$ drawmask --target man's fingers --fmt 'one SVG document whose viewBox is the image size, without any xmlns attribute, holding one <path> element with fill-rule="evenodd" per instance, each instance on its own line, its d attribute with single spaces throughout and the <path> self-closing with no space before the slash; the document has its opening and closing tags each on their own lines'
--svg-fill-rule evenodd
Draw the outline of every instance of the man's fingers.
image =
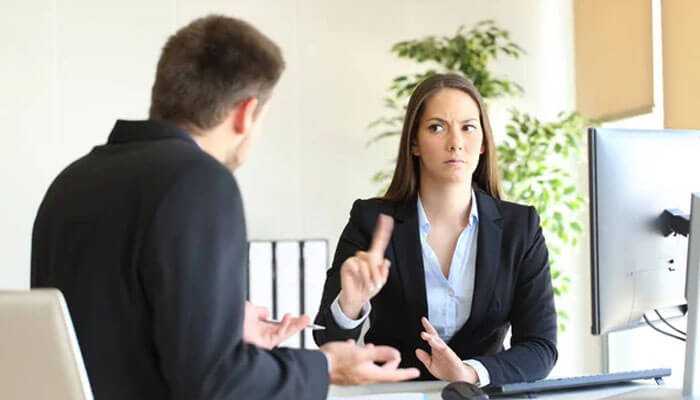
<svg viewBox="0 0 700 400">
<path fill-rule="evenodd" d="M 378 265 L 384 257 L 385 251 L 389 243 L 393 229 L 394 221 L 392 217 L 381 213 L 378 217 L 371 245 L 368 251 L 375 260 Z"/>
<path fill-rule="evenodd" d="M 269 318 L 269 310 L 265 307 L 259 306 L 255 306 L 256 310 L 256 314 L 258 318 L 259 319 L 264 320 Z"/>
<path fill-rule="evenodd" d="M 284 336 L 288 330 L 292 322 L 292 318 L 290 314 L 286 313 L 281 320 L 276 333 L 280 337 L 284 337 Z"/>
<path fill-rule="evenodd" d="M 246 301 L 246 311 L 250 311 L 257 319 L 267 319 L 269 316 L 269 312 L 267 308 L 262 306 L 258 306 L 248 301 Z"/>
<path fill-rule="evenodd" d="M 311 319 L 308 315 L 304 314 L 295 319 L 297 320 L 295 321 L 296 325 L 298 325 L 302 326 L 304 328 L 311 323 Z"/>
<path fill-rule="evenodd" d="M 401 360 L 399 359 L 395 359 L 384 363 L 381 367 L 382 369 L 389 370 L 395 370 L 399 365 Z"/>
<path fill-rule="evenodd" d="M 419 370 L 415 368 L 398 369 L 392 370 L 384 369 L 381 367 L 374 366 L 371 376 L 374 382 L 396 382 L 408 380 L 417 378 L 420 374 Z"/>
<path fill-rule="evenodd" d="M 310 317 L 306 315 L 303 315 L 296 318 L 292 318 L 292 320 L 288 329 L 285 333 L 288 337 L 294 335 L 304 329 L 310 322 Z"/>
<path fill-rule="evenodd" d="M 364 347 L 362 354 L 364 359 L 373 361 L 374 362 L 383 363 L 392 361 L 397 359 L 400 361 L 401 357 L 399 351 L 389 346 L 373 346 L 371 347 Z"/>
</svg>

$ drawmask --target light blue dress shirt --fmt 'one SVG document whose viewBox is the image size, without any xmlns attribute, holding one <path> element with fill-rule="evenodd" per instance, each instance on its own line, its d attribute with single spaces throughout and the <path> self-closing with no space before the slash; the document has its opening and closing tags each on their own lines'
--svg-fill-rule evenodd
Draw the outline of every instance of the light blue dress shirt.
<svg viewBox="0 0 700 400">
<path fill-rule="evenodd" d="M 437 257 L 428 241 L 431 226 L 421 202 L 418 197 L 418 221 L 426 285 L 428 312 L 428 318 L 444 341 L 448 342 L 469 318 L 474 290 L 476 257 L 478 230 L 478 212 L 473 194 L 473 201 L 467 225 L 458 238 L 449 269 L 449 276 L 445 278 Z"/>
<path fill-rule="evenodd" d="M 470 315 L 474 291 L 479 217 L 475 195 L 472 190 L 472 204 L 467 227 L 463 230 L 458 239 L 451 262 L 448 278 L 443 275 L 438 259 L 427 240 L 431 227 L 419 196 L 417 202 L 418 222 L 425 276 L 428 310 L 428 318 L 442 339 L 447 343 L 466 322 Z M 344 329 L 352 329 L 360 325 L 368 316 L 371 310 L 371 303 L 364 304 L 360 317 L 356 320 L 349 318 L 341 311 L 337 297 L 331 306 L 332 313 L 337 324 Z M 481 362 L 474 360 L 465 360 L 464 362 L 474 368 L 479 378 L 479 386 L 486 386 L 491 382 L 488 372 Z"/>
</svg>

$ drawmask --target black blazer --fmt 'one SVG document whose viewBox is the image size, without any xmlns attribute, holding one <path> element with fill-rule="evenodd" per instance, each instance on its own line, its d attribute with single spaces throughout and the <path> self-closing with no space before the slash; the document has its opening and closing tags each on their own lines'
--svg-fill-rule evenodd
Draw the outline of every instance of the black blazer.
<svg viewBox="0 0 700 400">
<path fill-rule="evenodd" d="M 73 320 L 95 399 L 325 399 L 328 386 L 327 361 L 321 352 L 280 349 L 266 351 L 242 342 L 246 281 L 247 239 L 241 196 L 232 174 L 218 162 L 201 150 L 188 134 L 164 123 L 118 121 L 106 145 L 100 146 L 65 169 L 51 185 L 39 209 L 33 232 L 31 283 L 33 287 L 56 287 L 64 293 Z"/>
<path fill-rule="evenodd" d="M 557 358 L 556 340 L 557 326 L 547 249 L 539 224 L 539 218 L 534 208 L 498 200 L 476 188 L 479 219 L 475 286 L 470 318 L 448 343 L 461 359 L 475 359 L 483 363 L 489 374 L 492 385 L 542 379 L 552 370 Z M 340 292 L 340 266 L 357 251 L 368 249 L 378 214 L 385 213 L 395 218 L 394 231 L 385 255 L 391 262 L 389 278 L 382 290 L 371 300 L 370 328 L 365 337 L 367 343 L 392 345 L 400 350 L 402 357 L 401 367 L 418 367 L 422 371 L 420 379 L 434 379 L 415 356 L 415 348 L 421 348 L 429 352 L 429 346 L 418 336 L 422 330 L 419 318 L 428 314 L 423 262 L 420 243 L 416 197 L 405 203 L 397 203 L 376 199 L 355 201 L 349 221 L 340 238 L 332 265 L 328 272 L 321 304 L 316 323 L 327 326 L 326 331 L 314 331 L 315 340 L 320 345 L 330 341 L 359 337 L 361 328 L 343 330 L 335 322 L 329 307 Z M 504 336 L 512 324 L 511 348 L 504 352 Z"/>
</svg>

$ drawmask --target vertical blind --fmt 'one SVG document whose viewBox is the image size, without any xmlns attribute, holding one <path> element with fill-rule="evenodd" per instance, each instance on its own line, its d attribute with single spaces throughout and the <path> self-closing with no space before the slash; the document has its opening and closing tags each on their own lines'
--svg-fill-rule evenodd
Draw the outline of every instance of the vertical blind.
<svg viewBox="0 0 700 400">
<path fill-rule="evenodd" d="M 608 121 L 651 112 L 653 105 L 652 9 L 650 0 L 574 0 L 576 92 L 577 110 L 586 117 L 600 121 Z M 673 2 L 677 0 L 668 0 L 663 3 Z"/>
<path fill-rule="evenodd" d="M 700 0 L 663 0 L 662 5 L 663 78 L 664 90 L 664 124 L 666 128 L 679 129 L 700 129 L 700 44 Z"/>
</svg>

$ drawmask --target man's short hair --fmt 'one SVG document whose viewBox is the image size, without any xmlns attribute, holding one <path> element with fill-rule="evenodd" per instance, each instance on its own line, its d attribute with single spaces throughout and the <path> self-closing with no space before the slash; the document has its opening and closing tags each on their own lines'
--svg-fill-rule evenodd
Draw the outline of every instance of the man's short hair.
<svg viewBox="0 0 700 400">
<path fill-rule="evenodd" d="M 230 109 L 246 98 L 257 97 L 261 105 L 266 101 L 284 69 L 284 61 L 279 47 L 271 40 L 249 24 L 239 19 L 217 15 L 211 15 L 193 21 L 170 37 L 162 50 L 152 91 L 150 119 L 167 121 L 196 130 L 207 130 L 221 123 Z"/>
</svg>

